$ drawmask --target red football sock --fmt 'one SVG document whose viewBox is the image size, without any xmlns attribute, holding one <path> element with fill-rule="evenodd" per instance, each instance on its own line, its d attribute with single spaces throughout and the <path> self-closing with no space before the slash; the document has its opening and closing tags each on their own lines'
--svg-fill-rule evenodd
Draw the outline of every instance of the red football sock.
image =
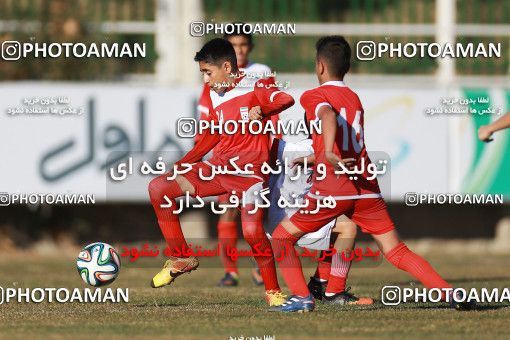
<svg viewBox="0 0 510 340">
<path fill-rule="evenodd" d="M 295 243 L 297 242 L 298 238 L 287 232 L 284 227 L 280 224 L 275 230 L 272 235 L 272 240 L 274 252 L 276 257 L 279 261 L 279 266 L 285 281 L 294 296 L 295 295 L 305 297 L 310 295 L 308 288 L 303 275 L 301 262 L 294 248 Z"/>
<path fill-rule="evenodd" d="M 385 255 L 388 261 L 398 268 L 406 271 L 420 281 L 425 286 L 428 288 L 440 288 L 438 289 L 452 288 L 432 267 L 427 261 L 407 248 L 408 247 L 402 242 L 386 254 Z"/>
<path fill-rule="evenodd" d="M 254 209 L 254 205 L 248 204 L 246 207 L 241 209 L 241 213 L 243 236 L 254 252 L 262 254 L 271 254 L 271 256 L 254 256 L 263 279 L 266 290 L 280 290 L 278 282 L 276 269 L 271 244 L 265 233 L 263 226 L 263 210 L 259 209 L 255 214 L 250 214 L 247 212 Z"/>
<path fill-rule="evenodd" d="M 156 214 L 160 228 L 162 232 L 167 244 L 170 249 L 172 254 L 180 255 L 182 258 L 182 249 L 188 250 L 189 248 L 183 235 L 178 215 L 173 213 L 176 208 L 176 203 L 175 198 L 185 195 L 184 194 L 178 184 L 174 181 L 167 180 L 168 173 L 153 179 L 150 183 L 148 187 L 150 199 Z M 162 208 L 160 205 L 167 202 L 164 198 L 165 194 L 169 198 L 172 204 L 170 208 Z M 180 250 L 176 253 L 175 249 L 179 249 Z"/>
<path fill-rule="evenodd" d="M 219 221 L 217 225 L 218 233 L 218 238 L 220 246 L 221 252 L 221 256 L 222 262 L 226 272 L 233 272 L 238 273 L 237 260 L 232 258 L 227 255 L 227 250 L 235 248 L 237 245 L 237 223 L 234 221 Z"/>
<path fill-rule="evenodd" d="M 330 275 L 331 267 L 331 261 L 332 259 L 329 255 L 322 260 L 319 260 L 317 266 L 314 276 L 315 279 L 322 281 L 328 281 Z M 321 252 L 321 257 L 319 258 L 322 258 L 323 252 Z"/>
<path fill-rule="evenodd" d="M 344 260 L 340 253 L 335 253 L 332 257 L 332 263 L 330 276 L 328 284 L 326 289 L 326 293 L 339 293 L 345 291 L 345 286 L 351 263 L 351 261 Z"/>
<path fill-rule="evenodd" d="M 346 279 L 345 277 L 340 277 L 331 275 L 327 285 L 326 292 L 324 292 L 330 294 L 335 294 L 340 293 L 345 291 Z"/>
</svg>

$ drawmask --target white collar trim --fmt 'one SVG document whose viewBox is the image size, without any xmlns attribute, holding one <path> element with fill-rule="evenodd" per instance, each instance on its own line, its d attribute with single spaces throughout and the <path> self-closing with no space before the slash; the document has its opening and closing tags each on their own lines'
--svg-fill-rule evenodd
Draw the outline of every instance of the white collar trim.
<svg viewBox="0 0 510 340">
<path fill-rule="evenodd" d="M 344 82 L 342 81 L 328 81 L 324 83 L 320 86 L 330 85 L 335 86 L 344 87 L 346 86 Z"/>
</svg>

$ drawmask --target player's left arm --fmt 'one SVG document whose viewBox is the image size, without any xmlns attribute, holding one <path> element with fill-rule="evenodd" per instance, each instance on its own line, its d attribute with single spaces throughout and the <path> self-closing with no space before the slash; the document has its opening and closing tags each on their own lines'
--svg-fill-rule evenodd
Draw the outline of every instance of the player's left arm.
<svg viewBox="0 0 510 340">
<path fill-rule="evenodd" d="M 278 89 L 274 84 L 274 80 L 268 79 L 262 79 L 256 82 L 254 92 L 260 105 L 251 108 L 250 113 L 250 119 L 259 119 L 280 113 L 293 105 L 295 101 L 292 96 Z"/>
</svg>

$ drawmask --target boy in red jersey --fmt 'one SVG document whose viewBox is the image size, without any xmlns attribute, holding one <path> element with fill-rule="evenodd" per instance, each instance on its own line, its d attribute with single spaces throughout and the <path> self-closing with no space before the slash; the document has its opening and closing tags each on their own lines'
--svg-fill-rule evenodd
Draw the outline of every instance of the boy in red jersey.
<svg viewBox="0 0 510 340">
<path fill-rule="evenodd" d="M 314 299 L 307 286 L 303 274 L 300 260 L 294 250 L 294 246 L 298 239 L 306 233 L 315 231 L 334 218 L 344 214 L 360 227 L 362 231 L 372 235 L 388 261 L 396 267 L 406 271 L 424 284 L 428 288 L 448 289 L 452 287 L 422 258 L 408 249 L 398 236 L 383 199 L 376 179 L 370 179 L 367 167 L 370 162 L 364 143 L 363 128 L 364 122 L 362 105 L 357 95 L 342 82 L 350 67 L 351 48 L 343 36 L 322 37 L 317 43 L 316 73 L 321 86 L 304 93 L 300 100 L 308 120 L 322 120 L 322 134 L 313 134 L 312 138 L 316 164 L 323 164 L 327 175 L 321 180 L 314 174 L 312 189 L 308 195 L 309 203 L 308 207 L 283 220 L 272 235 L 273 248 L 276 256 L 286 255 L 279 263 L 280 270 L 292 294 L 284 304 L 270 309 L 270 311 L 291 312 L 313 311 L 315 304 Z M 344 170 L 363 164 L 365 171 L 356 179 L 348 176 Z M 328 206 L 320 206 L 320 202 L 327 198 Z M 336 174 L 334 170 L 340 170 L 341 174 Z"/>
<path fill-rule="evenodd" d="M 227 40 L 217 38 L 207 42 L 195 57 L 204 76 L 204 81 L 210 88 L 207 106 L 209 110 L 208 120 L 217 125 L 229 124 L 238 127 L 237 132 L 232 134 L 220 133 L 206 129 L 201 132 L 205 134 L 196 144 L 176 165 L 192 164 L 190 170 L 170 181 L 168 173 L 152 180 L 149 185 L 149 195 L 157 216 L 161 230 L 170 249 L 180 252 L 181 256 L 171 257 L 165 264 L 164 268 L 152 279 L 151 286 L 155 288 L 167 285 L 184 272 L 190 272 L 198 267 L 198 260 L 194 257 L 182 257 L 189 249 L 183 236 L 178 216 L 174 212 L 176 208 L 176 198 L 182 196 L 187 192 L 194 196 L 204 197 L 221 195 L 235 191 L 237 195 L 246 195 L 246 204 L 241 209 L 243 236 L 251 247 L 259 246 L 256 251 L 272 255 L 255 257 L 266 287 L 266 297 L 270 305 L 279 305 L 282 301 L 282 296 L 277 280 L 275 266 L 270 244 L 264 232 L 262 223 L 263 211 L 259 209 L 254 215 L 247 212 L 254 208 L 255 191 L 260 191 L 263 187 L 264 178 L 261 172 L 261 165 L 269 159 L 269 136 L 265 134 L 242 133 L 241 122 L 257 119 L 265 119 L 288 108 L 294 104 L 293 97 L 274 88 L 268 80 L 249 81 L 242 77 L 231 77 L 230 74 L 238 74 L 237 62 L 234 48 Z M 237 157 L 237 167 L 253 170 L 253 175 L 213 174 L 213 170 L 220 166 L 235 171 L 229 160 Z M 208 161 L 202 162 L 198 161 L 212 149 L 214 154 Z M 213 178 L 208 181 L 201 178 L 212 174 Z M 165 208 L 161 206 L 165 201 L 170 202 Z"/>
<path fill-rule="evenodd" d="M 220 215 L 218 220 L 217 229 L 220 246 L 220 254 L 225 272 L 224 277 L 219 281 L 218 286 L 225 287 L 237 286 L 239 281 L 239 273 L 236 260 L 227 255 L 227 248 L 237 248 L 238 231 L 237 233 L 237 219 L 239 215 L 239 210 L 235 208 L 227 208 L 224 214 Z M 271 74 L 271 69 L 265 65 L 249 61 L 249 55 L 253 48 L 253 38 L 251 34 L 245 33 L 240 29 L 228 34 L 224 34 L 223 38 L 227 40 L 233 45 L 236 55 L 238 70 L 253 79 L 269 78 L 270 82 L 275 80 L 271 77 L 266 77 Z M 205 83 L 199 100 L 197 110 L 201 120 L 207 120 L 209 113 L 208 104 L 210 87 Z M 257 285 L 263 285 L 263 280 L 257 267 L 252 270 L 252 280 Z M 230 194 L 218 195 L 218 203 L 224 203 L 229 201 Z M 278 115 L 276 114 L 270 117 L 274 124 L 278 120 Z M 203 137 L 197 133 L 196 140 L 197 142 Z"/>
<path fill-rule="evenodd" d="M 350 257 L 353 251 L 357 230 L 357 225 L 343 215 L 332 220 L 317 231 L 303 235 L 296 244 L 300 247 L 322 251 L 315 273 L 310 279 L 308 287 L 314 298 L 328 304 L 350 305 L 355 304 L 360 304 L 364 305 L 373 303 L 373 299 L 366 297 L 358 297 L 349 292 L 350 288 L 345 286 L 349 274 L 351 263 Z M 285 208 L 283 214 L 280 213 L 277 201 L 281 196 L 290 202 L 298 198 L 300 204 L 311 190 L 313 169 L 306 170 L 303 167 L 306 160 L 307 166 L 313 166 L 315 158 L 313 152 L 311 134 L 310 138 L 296 142 L 287 142 L 279 159 L 282 164 L 286 163 L 284 159 L 293 159 L 288 174 L 282 174 L 283 180 L 270 181 L 270 188 L 274 203 L 268 211 L 269 217 L 269 224 L 266 228 L 266 232 L 272 233 L 285 216 L 292 216 L 299 208 Z M 299 178 L 293 178 L 292 169 L 301 167 L 303 172 Z M 325 252 L 333 248 L 335 251 Z M 345 251 L 345 257 L 341 253 Z"/>
</svg>

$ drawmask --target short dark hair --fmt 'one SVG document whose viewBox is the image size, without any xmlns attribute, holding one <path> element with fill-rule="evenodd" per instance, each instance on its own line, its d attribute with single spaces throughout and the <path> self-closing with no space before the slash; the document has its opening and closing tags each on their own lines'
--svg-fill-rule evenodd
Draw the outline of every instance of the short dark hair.
<svg viewBox="0 0 510 340">
<path fill-rule="evenodd" d="M 241 28 L 246 24 L 242 22 L 235 22 L 231 24 L 235 26 L 234 32 L 230 33 L 225 33 L 223 36 L 224 40 L 234 36 L 242 36 L 246 38 L 247 39 L 250 46 L 253 46 L 253 37 L 251 33 L 247 33 Z"/>
<path fill-rule="evenodd" d="M 237 61 L 235 51 L 231 43 L 224 39 L 220 38 L 216 38 L 207 42 L 196 54 L 194 59 L 197 63 L 201 61 L 219 66 L 226 61 L 230 62 L 234 70 L 237 69 Z"/>
<path fill-rule="evenodd" d="M 342 77 L 350 70 L 351 49 L 349 44 L 343 36 L 327 36 L 319 39 L 316 44 L 317 58 L 325 62 L 329 72 L 334 76 Z"/>
</svg>

